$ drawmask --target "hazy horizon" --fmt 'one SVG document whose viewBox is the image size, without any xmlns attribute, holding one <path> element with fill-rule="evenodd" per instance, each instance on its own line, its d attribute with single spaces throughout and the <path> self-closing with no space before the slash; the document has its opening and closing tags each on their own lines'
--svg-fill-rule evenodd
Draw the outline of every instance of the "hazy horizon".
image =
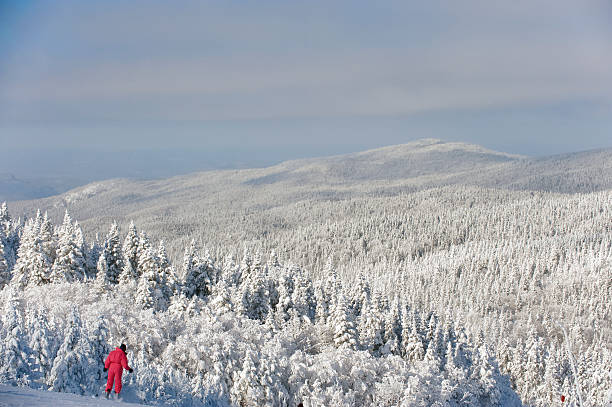
<svg viewBox="0 0 612 407">
<path fill-rule="evenodd" d="M 438 1 L 424 4 L 344 2 L 283 3 L 183 2 L 179 5 L 163 2 L 58 2 L 42 1 L 4 2 L 0 5 L 0 136 L 3 155 L 0 174 L 11 174 L 20 179 L 54 179 L 71 185 L 116 177 L 156 178 L 210 169 L 260 167 L 291 159 L 348 153 L 429 138 L 477 144 L 496 151 L 539 157 L 612 146 L 612 27 L 608 20 L 612 7 L 606 0 L 580 2 L 543 0 L 534 2 L 493 4 L 475 0 L 466 2 Z"/>
</svg>

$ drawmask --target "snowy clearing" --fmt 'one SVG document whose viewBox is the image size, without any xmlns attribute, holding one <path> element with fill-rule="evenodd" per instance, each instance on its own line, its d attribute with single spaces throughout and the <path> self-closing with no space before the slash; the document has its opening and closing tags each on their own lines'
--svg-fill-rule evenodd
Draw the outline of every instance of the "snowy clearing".
<svg viewBox="0 0 612 407">
<path fill-rule="evenodd" d="M 34 390 L 29 388 L 0 385 L 0 407 L 51 407 L 64 406 L 69 407 L 73 406 L 78 407 L 96 407 L 100 406 L 107 407 L 115 407 L 119 406 L 123 407 L 136 406 L 142 407 L 142 404 L 137 404 L 126 402 L 132 399 L 128 394 L 125 395 L 126 401 L 120 400 L 108 400 L 101 398 L 81 396 L 73 394 Z"/>
</svg>

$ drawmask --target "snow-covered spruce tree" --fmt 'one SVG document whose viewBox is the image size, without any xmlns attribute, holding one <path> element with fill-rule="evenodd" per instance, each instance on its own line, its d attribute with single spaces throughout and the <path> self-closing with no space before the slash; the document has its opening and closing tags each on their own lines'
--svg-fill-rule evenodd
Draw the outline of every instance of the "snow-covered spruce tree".
<svg viewBox="0 0 612 407">
<path fill-rule="evenodd" d="M 28 220 L 24 228 L 18 252 L 18 256 L 13 273 L 11 284 L 17 288 L 23 288 L 30 284 L 35 285 L 41 285 L 49 282 L 49 274 L 51 265 L 47 256 L 43 253 L 42 246 L 39 236 L 41 219 L 39 212 L 36 218 Z"/>
<path fill-rule="evenodd" d="M 197 269 L 200 261 L 197 252 L 196 243 L 193 238 L 189 246 L 185 248 L 182 266 L 183 272 L 181 280 L 182 294 L 188 297 L 195 295 L 196 289 L 196 280 L 198 272 Z"/>
<path fill-rule="evenodd" d="M 241 370 L 234 371 L 233 378 L 233 385 L 231 389 L 231 398 L 232 402 L 240 406 L 264 406 L 268 405 L 266 398 L 265 390 L 261 381 L 260 373 L 256 362 L 261 360 L 261 355 L 256 354 L 250 350 L 247 350 L 244 356 Z"/>
<path fill-rule="evenodd" d="M 152 249 L 149 245 L 141 254 L 139 258 L 139 265 L 141 272 L 141 276 L 138 281 L 136 296 L 136 302 L 140 304 L 145 308 L 152 308 L 155 310 L 163 310 L 167 308 L 166 299 L 163 290 L 163 284 L 160 280 L 160 274 L 159 267 Z"/>
<path fill-rule="evenodd" d="M 122 262 L 123 268 L 119 277 L 120 283 L 127 284 L 137 280 L 139 276 L 138 258 L 139 252 L 140 238 L 133 221 L 131 221 L 122 248 Z"/>
<path fill-rule="evenodd" d="M 255 319 L 262 322 L 266 320 L 267 315 L 270 310 L 269 302 L 269 283 L 265 276 L 264 272 L 261 267 L 253 267 L 252 270 L 242 282 L 239 291 L 241 298 L 238 308 L 242 314 L 251 319 Z M 258 264 L 254 261 L 254 266 Z"/>
<path fill-rule="evenodd" d="M 9 270 L 12 270 L 16 261 L 20 238 L 20 223 L 13 220 L 9 214 L 6 202 L 3 202 L 0 206 L 0 239 L 4 246 L 4 256 Z"/>
<path fill-rule="evenodd" d="M 260 377 L 259 379 L 263 386 L 264 392 L 264 397 L 268 406 L 280 406 L 289 404 L 290 396 L 287 389 L 284 384 L 283 370 L 279 363 L 277 354 L 274 351 L 271 355 L 265 353 L 263 354 L 259 364 Z"/>
<path fill-rule="evenodd" d="M 80 341 L 83 348 L 80 352 L 84 353 L 87 360 L 85 366 L 85 374 L 86 382 L 84 385 L 86 393 L 95 394 L 101 393 L 101 385 L 105 376 L 103 372 L 105 358 L 111 350 L 109 345 L 110 335 L 110 331 L 105 317 L 101 314 L 92 325 L 90 328 L 88 326 L 86 340 Z"/>
<path fill-rule="evenodd" d="M 74 307 L 71 313 L 70 322 L 66 325 L 64 340 L 62 344 L 59 348 L 47 381 L 50 390 L 60 392 L 65 392 L 79 394 L 84 394 L 87 384 L 87 369 L 89 361 L 84 350 L 84 341 L 82 340 L 83 330 L 82 323 L 77 309 Z"/>
<path fill-rule="evenodd" d="M 102 252 L 104 246 L 100 242 L 98 234 L 97 233 L 94 242 L 90 243 L 89 245 L 85 244 L 83 254 L 84 252 L 85 264 L 85 273 L 87 281 L 96 280 L 98 271 L 97 268 L 97 263 Z"/>
<path fill-rule="evenodd" d="M 6 202 L 2 202 L 0 205 L 0 237 L 5 241 L 10 232 L 12 220 L 10 215 L 8 209 Z"/>
<path fill-rule="evenodd" d="M 385 344 L 382 350 L 382 354 L 400 354 L 401 337 L 402 329 L 401 323 L 402 313 L 400 309 L 400 301 L 398 296 L 395 296 L 388 311 L 385 315 L 385 321 L 384 340 Z"/>
<path fill-rule="evenodd" d="M 220 278 L 223 279 L 228 287 L 234 287 L 239 285 L 241 279 L 240 270 L 240 266 L 236 263 L 233 254 L 229 254 L 224 257 L 222 267 L 221 274 Z"/>
<path fill-rule="evenodd" d="M 176 272 L 170 263 L 163 240 L 159 244 L 157 252 L 157 257 L 159 272 L 159 284 L 160 282 L 164 303 L 168 306 L 170 302 L 170 298 L 178 291 L 176 286 L 177 282 L 175 278 Z"/>
<path fill-rule="evenodd" d="M 213 285 L 216 279 L 217 272 L 207 251 L 204 258 L 200 257 L 197 250 L 195 240 L 192 241 L 185 251 L 183 261 L 183 281 L 182 286 L 184 294 L 189 297 L 194 296 L 207 296 L 211 294 Z"/>
<path fill-rule="evenodd" d="M 358 345 L 358 334 L 355 325 L 354 318 L 347 305 L 347 302 L 343 294 L 338 297 L 338 302 L 334 310 L 333 320 L 334 322 L 334 342 L 335 346 L 341 348 L 346 347 L 352 349 L 357 349 Z"/>
<path fill-rule="evenodd" d="M 351 297 L 352 298 L 350 307 L 355 317 L 359 317 L 364 303 L 370 300 L 371 294 L 371 288 L 364 275 L 361 272 L 357 278 L 356 284 L 350 289 L 352 290 Z"/>
<path fill-rule="evenodd" d="M 487 349 L 486 346 L 480 346 L 475 353 L 475 364 L 472 369 L 472 373 L 473 379 L 477 381 L 477 395 L 479 398 L 479 404 L 494 406 L 499 405 L 501 395 L 496 383 L 495 376 L 499 374 Z"/>
<path fill-rule="evenodd" d="M 544 356 L 543 351 L 544 349 L 542 345 L 541 338 L 538 337 L 533 329 L 531 329 L 528 335 L 526 343 L 526 362 L 524 366 L 524 371 L 521 377 L 521 384 L 523 400 L 528 401 L 532 397 L 536 395 L 536 391 L 541 379 L 544 375 L 545 371 L 545 367 L 543 361 Z"/>
<path fill-rule="evenodd" d="M 417 329 L 416 315 L 411 312 L 410 326 L 403 329 L 402 336 L 402 352 L 405 358 L 409 361 L 414 362 L 424 360 L 425 352 L 422 339 Z"/>
<path fill-rule="evenodd" d="M 0 382 L 23 385 L 27 385 L 30 380 L 30 369 L 27 360 L 27 355 L 31 352 L 28 348 L 28 341 L 25 332 L 23 319 L 18 308 L 18 302 L 15 297 L 14 293 L 10 292 L 8 300 L 5 305 L 0 333 Z"/>
<path fill-rule="evenodd" d="M 56 283 L 82 281 L 85 277 L 85 260 L 83 252 L 83 242 L 82 233 L 77 224 L 78 232 L 75 228 L 67 211 L 64 220 L 64 221 L 58 232 L 59 240 L 55 260 L 51 269 L 50 280 Z"/>
<path fill-rule="evenodd" d="M 209 302 L 209 307 L 216 313 L 220 315 L 228 312 L 233 311 L 234 307 L 230 290 L 225 281 L 226 280 L 222 280 L 215 286 L 215 290 Z"/>
<path fill-rule="evenodd" d="M 80 257 L 77 262 L 82 261 L 83 275 L 83 279 L 87 280 L 91 278 L 95 278 L 95 272 L 91 275 L 88 269 L 88 260 L 87 258 L 89 254 L 87 245 L 86 245 L 82 229 L 77 221 L 75 221 L 73 227 L 73 238 L 72 240 L 77 252 L 80 253 Z"/>
<path fill-rule="evenodd" d="M 294 290 L 292 294 L 292 301 L 296 312 L 300 316 L 309 318 L 311 322 L 314 322 L 317 308 L 316 298 L 312 282 L 312 280 L 306 277 L 301 269 L 296 265 L 292 265 L 291 268 L 294 279 Z"/>
<path fill-rule="evenodd" d="M 279 276 L 282 272 L 282 268 L 277 265 L 272 264 L 278 262 L 277 258 L 271 262 L 268 262 L 264 267 L 263 273 L 268 285 L 268 307 L 271 312 L 275 312 L 279 303 L 280 296 L 279 291 Z M 272 253 L 273 257 L 277 254 Z"/>
<path fill-rule="evenodd" d="M 207 296 L 212 293 L 213 287 L 217 280 L 219 274 L 217 270 L 213 260 L 208 249 L 204 253 L 204 257 L 200 259 L 200 262 L 198 266 L 198 275 L 196 280 L 196 295 L 201 296 Z"/>
<path fill-rule="evenodd" d="M 292 275 L 287 268 L 283 269 L 278 278 L 279 281 L 277 290 L 278 294 L 278 302 L 276 311 L 279 316 L 283 321 L 287 321 L 290 317 L 289 311 L 293 308 L 293 303 L 292 296 L 294 289 L 294 280 Z"/>
<path fill-rule="evenodd" d="M 402 305 L 403 311 L 401 315 L 401 324 L 402 328 L 401 335 L 399 339 L 399 354 L 403 357 L 405 357 L 405 346 L 407 342 L 410 333 L 411 321 L 411 313 L 409 308 L 404 303 L 403 307 Z"/>
<path fill-rule="evenodd" d="M 118 284 L 120 275 L 123 268 L 123 258 L 120 244 L 118 227 L 116 223 L 113 223 L 105 240 L 104 245 L 97 262 L 97 267 L 96 284 L 100 287 L 112 286 Z"/>
<path fill-rule="evenodd" d="M 239 284 L 247 278 L 250 274 L 253 261 L 252 254 L 251 256 L 251 251 L 248 247 L 244 247 L 243 252 L 243 256 L 237 270 L 235 274 L 235 278 L 236 284 Z"/>
<path fill-rule="evenodd" d="M 340 289 L 340 285 L 338 282 L 336 271 L 333 267 L 333 262 L 331 257 L 329 256 L 323 272 L 324 283 L 315 288 L 316 306 L 316 321 L 323 323 L 328 323 L 334 312 L 334 308 Z"/>
<path fill-rule="evenodd" d="M 154 250 L 152 249 L 152 245 L 150 240 L 148 236 L 144 231 L 140 231 L 138 237 L 138 245 L 136 254 L 137 262 L 137 272 L 138 276 L 141 276 L 144 270 L 141 260 L 147 259 L 151 258 L 155 260 L 155 255 L 151 256 L 152 252 L 154 255 Z"/>
<path fill-rule="evenodd" d="M 375 356 L 379 356 L 381 347 L 384 345 L 384 319 L 375 305 L 368 298 L 361 308 L 361 313 L 358 326 L 359 336 L 362 347 L 370 352 Z"/>
<path fill-rule="evenodd" d="M 539 390 L 539 396 L 537 402 L 540 405 L 553 405 L 558 399 L 561 392 L 562 379 L 557 360 L 557 350 L 551 347 L 546 361 L 543 382 Z"/>
<path fill-rule="evenodd" d="M 262 254 L 260 250 L 257 250 L 254 255 L 250 267 L 250 271 L 253 272 L 263 272 Z"/>
<path fill-rule="evenodd" d="M 52 364 L 55 357 L 56 350 L 55 341 L 56 338 L 50 328 L 46 316 L 46 310 L 41 311 L 36 311 L 32 319 L 32 325 L 30 329 L 30 335 L 29 346 L 31 350 L 31 356 L 33 365 L 32 369 L 38 371 L 41 380 L 45 381 L 51 370 Z"/>
<path fill-rule="evenodd" d="M 38 233 L 38 240 L 40 243 L 40 249 L 44 256 L 51 265 L 55 262 L 58 246 L 58 239 L 54 229 L 54 227 L 48 218 L 48 214 L 46 212 L 41 220 L 40 227 Z"/>
<path fill-rule="evenodd" d="M 434 366 L 439 369 L 442 361 L 440 356 L 437 350 L 437 348 L 434 341 L 430 341 L 429 345 L 427 347 L 426 352 L 425 350 L 424 360 L 428 362 L 430 366 Z"/>
<path fill-rule="evenodd" d="M 0 238 L 0 291 L 10 282 L 11 278 L 11 273 L 9 269 L 5 254 L 5 248 L 4 244 Z"/>
</svg>

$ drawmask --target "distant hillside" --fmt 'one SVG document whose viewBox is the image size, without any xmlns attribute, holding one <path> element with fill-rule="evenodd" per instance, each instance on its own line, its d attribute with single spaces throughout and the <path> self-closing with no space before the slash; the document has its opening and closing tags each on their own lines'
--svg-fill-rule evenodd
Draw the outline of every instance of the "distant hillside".
<svg viewBox="0 0 612 407">
<path fill-rule="evenodd" d="M 296 183 L 310 183 L 314 184 L 331 183 L 343 184 L 382 180 L 405 180 L 431 176 L 442 178 L 447 176 L 519 160 L 523 157 L 488 150 L 479 146 L 460 143 L 450 143 L 432 139 L 426 139 L 406 144 L 386 147 L 357 153 L 330 157 L 290 161 L 269 168 L 266 175 L 248 180 L 250 184 L 272 183 L 282 181 Z"/>
<path fill-rule="evenodd" d="M 9 205 L 12 213 L 31 215 L 39 208 L 59 220 L 66 209 L 85 226 L 86 232 L 105 234 L 113 219 L 124 225 L 133 219 L 146 230 L 155 233 L 169 242 L 170 250 L 184 246 L 185 241 L 194 237 L 207 242 L 233 241 L 238 235 L 258 240 L 289 227 L 286 220 L 296 204 L 303 203 L 314 210 L 319 203 L 383 197 L 394 197 L 435 188 L 454 186 L 480 187 L 516 191 L 534 191 L 564 193 L 584 193 L 612 189 L 612 149 L 585 152 L 540 158 L 529 158 L 491 151 L 480 146 L 427 139 L 415 142 L 352 154 L 285 162 L 268 168 L 201 172 L 159 180 L 139 181 L 116 179 L 90 184 L 53 197 L 38 200 L 14 202 Z"/>
</svg>

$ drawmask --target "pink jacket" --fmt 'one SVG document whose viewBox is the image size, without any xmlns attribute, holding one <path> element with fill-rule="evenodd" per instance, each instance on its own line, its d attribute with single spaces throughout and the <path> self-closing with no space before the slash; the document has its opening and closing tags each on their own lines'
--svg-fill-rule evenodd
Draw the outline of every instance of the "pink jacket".
<svg viewBox="0 0 612 407">
<path fill-rule="evenodd" d="M 117 368 L 123 367 L 123 369 L 129 370 L 131 369 L 128 364 L 127 357 L 121 348 L 117 347 L 116 349 L 110 352 L 105 361 L 105 368 L 109 369 L 110 367 Z"/>
</svg>

